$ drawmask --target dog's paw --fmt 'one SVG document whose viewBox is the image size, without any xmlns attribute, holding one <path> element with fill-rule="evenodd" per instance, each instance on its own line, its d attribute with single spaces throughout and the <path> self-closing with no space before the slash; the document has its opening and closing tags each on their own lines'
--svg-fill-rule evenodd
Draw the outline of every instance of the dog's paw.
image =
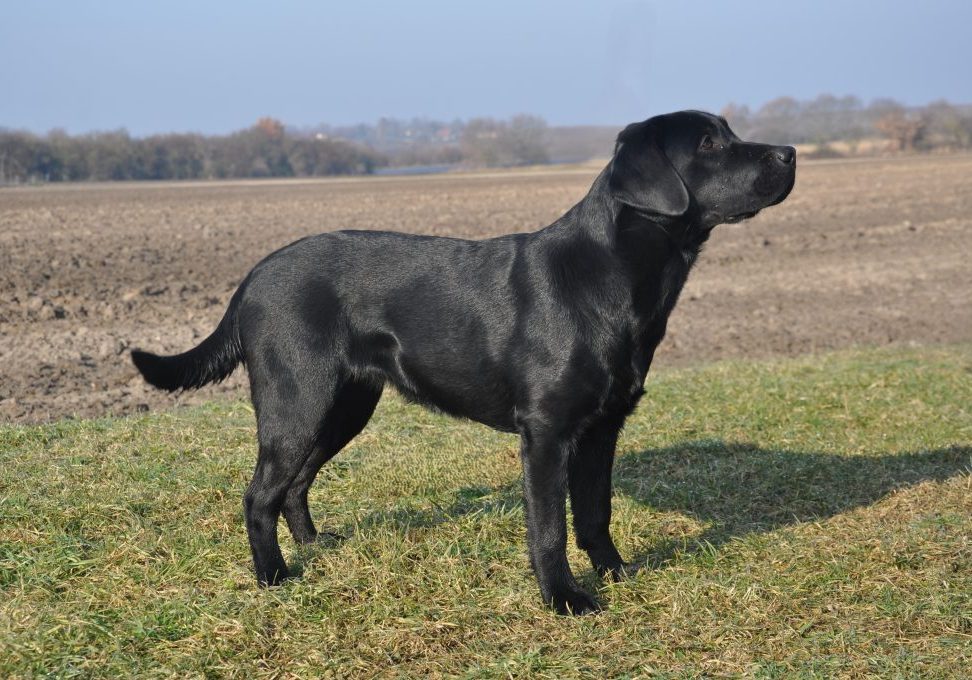
<svg viewBox="0 0 972 680">
<path fill-rule="evenodd" d="M 285 564 L 280 565 L 263 570 L 257 571 L 257 578 L 259 586 L 264 587 L 269 587 L 281 585 L 289 576 L 289 572 Z"/>
<path fill-rule="evenodd" d="M 579 588 L 562 588 L 554 592 L 548 600 L 550 604 L 559 615 L 573 615 L 577 616 L 595 613 L 601 611 L 601 606 L 592 596 Z"/>
<path fill-rule="evenodd" d="M 349 539 L 349 537 L 342 534 L 331 532 L 322 531 L 317 534 L 315 538 L 314 543 L 322 546 L 329 547 L 335 546 Z"/>
<path fill-rule="evenodd" d="M 645 565 L 636 563 L 619 562 L 611 565 L 595 565 L 595 569 L 601 578 L 609 578 L 615 582 L 619 582 L 635 576 Z"/>
</svg>

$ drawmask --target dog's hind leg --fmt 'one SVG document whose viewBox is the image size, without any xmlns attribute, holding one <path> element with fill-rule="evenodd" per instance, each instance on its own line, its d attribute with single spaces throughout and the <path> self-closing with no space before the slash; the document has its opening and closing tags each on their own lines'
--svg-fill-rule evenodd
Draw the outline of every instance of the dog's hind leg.
<svg viewBox="0 0 972 680">
<path fill-rule="evenodd" d="M 317 537 L 317 532 L 310 514 L 307 498 L 309 489 L 322 466 L 350 442 L 365 426 L 371 417 L 382 393 L 382 386 L 364 382 L 348 381 L 341 387 L 331 407 L 322 419 L 314 449 L 287 491 L 283 506 L 283 513 L 295 541 L 300 544 L 313 543 Z"/>
<path fill-rule="evenodd" d="M 245 520 L 257 578 L 260 585 L 275 585 L 287 577 L 288 571 L 279 546 L 277 531 L 278 520 L 287 490 L 309 456 L 313 446 L 313 430 L 300 432 L 300 428 L 292 428 L 284 421 L 270 425 L 258 424 L 259 451 L 258 460 L 252 480 L 244 495 Z"/>
<path fill-rule="evenodd" d="M 268 346 L 253 354 L 254 359 L 249 362 L 251 388 L 256 415 L 259 453 L 253 478 L 244 495 L 245 519 L 258 582 L 262 585 L 276 585 L 289 575 L 279 546 L 277 528 L 288 491 L 316 450 L 322 417 L 320 412 L 328 413 L 337 398 L 340 383 L 339 370 L 310 356 L 298 345 L 280 347 Z"/>
</svg>

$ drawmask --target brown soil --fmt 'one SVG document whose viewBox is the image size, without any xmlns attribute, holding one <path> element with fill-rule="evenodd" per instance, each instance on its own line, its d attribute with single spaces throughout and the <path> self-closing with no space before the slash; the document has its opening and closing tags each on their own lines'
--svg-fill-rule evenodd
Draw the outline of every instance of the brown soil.
<svg viewBox="0 0 972 680">
<path fill-rule="evenodd" d="M 220 317 L 232 291 L 251 266 L 271 250 L 307 234 L 344 228 L 388 229 L 420 233 L 480 237 L 544 227 L 584 195 L 597 169 L 593 167 L 410 178 L 379 178 L 252 182 L 77 185 L 0 189 L 0 421 L 35 422 L 70 416 L 115 414 L 204 400 L 243 389 L 242 371 L 225 384 L 176 398 L 147 389 L 131 366 L 126 350 L 133 345 L 166 352 L 182 351 L 208 335 Z M 972 341 L 972 155 L 858 161 L 801 163 L 796 189 L 785 203 L 742 225 L 719 227 L 689 280 L 656 360 L 657 367 L 722 358 L 799 354 L 847 346 Z"/>
</svg>

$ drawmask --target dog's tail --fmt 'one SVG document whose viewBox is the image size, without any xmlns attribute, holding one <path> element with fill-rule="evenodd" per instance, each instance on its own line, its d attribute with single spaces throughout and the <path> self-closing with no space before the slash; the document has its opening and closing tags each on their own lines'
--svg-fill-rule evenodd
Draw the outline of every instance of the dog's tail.
<svg viewBox="0 0 972 680">
<path fill-rule="evenodd" d="M 239 337 L 237 317 L 241 288 L 233 297 L 227 310 L 215 331 L 197 346 L 181 354 L 169 356 L 162 356 L 136 349 L 132 349 L 131 356 L 133 362 L 147 382 L 158 388 L 170 391 L 199 388 L 207 384 L 221 381 L 230 375 L 243 359 L 243 351 Z"/>
</svg>

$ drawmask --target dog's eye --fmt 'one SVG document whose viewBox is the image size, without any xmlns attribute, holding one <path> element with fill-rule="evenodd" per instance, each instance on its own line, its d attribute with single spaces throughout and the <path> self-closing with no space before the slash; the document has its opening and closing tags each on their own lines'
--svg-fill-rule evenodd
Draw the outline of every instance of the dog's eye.
<svg viewBox="0 0 972 680">
<path fill-rule="evenodd" d="M 701 140 L 699 146 L 700 150 L 707 151 L 711 150 L 715 147 L 712 139 L 709 135 L 705 135 Z"/>
</svg>

